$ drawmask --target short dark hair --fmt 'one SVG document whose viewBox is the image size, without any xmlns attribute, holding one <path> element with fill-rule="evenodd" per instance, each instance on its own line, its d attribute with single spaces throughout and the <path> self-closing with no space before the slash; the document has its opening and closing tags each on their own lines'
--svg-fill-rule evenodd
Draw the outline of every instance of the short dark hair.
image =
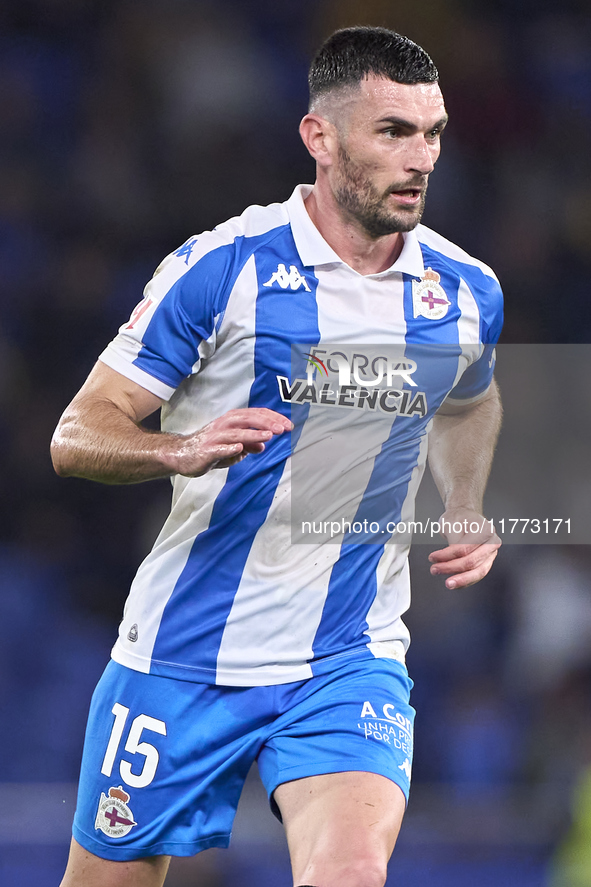
<svg viewBox="0 0 591 887">
<path fill-rule="evenodd" d="M 407 84 L 436 82 L 439 78 L 438 71 L 428 54 L 417 44 L 408 38 L 386 28 L 378 27 L 357 26 L 339 30 L 333 33 L 320 48 L 311 65 L 308 78 L 311 104 L 318 96 L 336 87 L 359 84 L 361 80 L 369 76 L 383 77 L 398 83 Z"/>
</svg>

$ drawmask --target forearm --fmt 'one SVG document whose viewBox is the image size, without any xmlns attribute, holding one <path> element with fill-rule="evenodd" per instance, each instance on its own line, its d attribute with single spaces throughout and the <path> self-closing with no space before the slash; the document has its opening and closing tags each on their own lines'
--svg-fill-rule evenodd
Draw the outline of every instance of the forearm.
<svg viewBox="0 0 591 887">
<path fill-rule="evenodd" d="M 432 474 L 447 511 L 457 508 L 467 508 L 482 514 L 483 497 L 501 424 L 502 410 L 498 389 L 494 380 L 487 399 L 462 410 L 438 413 L 434 418 L 429 438 L 429 463 Z"/>
<path fill-rule="evenodd" d="M 163 433 L 152 432 L 144 428 L 114 405 L 99 398 L 86 398 L 82 403 L 73 402 L 63 415 L 52 440 L 51 451 L 54 468 L 59 475 L 80 477 L 108 484 L 130 484 L 174 475 L 174 458 L 182 441 L 181 436 Z"/>
<path fill-rule="evenodd" d="M 291 430 L 293 424 L 285 416 L 265 408 L 248 408 L 232 410 L 198 430 L 187 434 L 175 434 L 150 431 L 142 427 L 141 421 L 156 410 L 163 403 L 158 397 L 99 362 L 60 420 L 51 444 L 52 459 L 56 472 L 62 476 L 75 476 L 110 484 L 129 484 L 178 474 L 189 477 L 198 477 L 215 468 L 229 468 L 248 456 L 263 453 L 266 444 L 275 436 Z"/>
</svg>

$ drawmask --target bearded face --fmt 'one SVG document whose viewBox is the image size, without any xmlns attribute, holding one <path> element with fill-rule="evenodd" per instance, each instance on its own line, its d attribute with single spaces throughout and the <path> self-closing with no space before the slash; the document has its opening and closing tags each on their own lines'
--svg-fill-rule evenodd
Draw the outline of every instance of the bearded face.
<svg viewBox="0 0 591 887">
<path fill-rule="evenodd" d="M 341 142 L 338 151 L 338 165 L 335 171 L 334 196 L 339 205 L 349 217 L 353 219 L 373 238 L 400 232 L 408 232 L 418 225 L 424 212 L 427 184 L 427 176 L 418 174 L 403 182 L 393 182 L 385 190 L 376 185 L 371 173 L 371 165 L 354 160 Z"/>
</svg>

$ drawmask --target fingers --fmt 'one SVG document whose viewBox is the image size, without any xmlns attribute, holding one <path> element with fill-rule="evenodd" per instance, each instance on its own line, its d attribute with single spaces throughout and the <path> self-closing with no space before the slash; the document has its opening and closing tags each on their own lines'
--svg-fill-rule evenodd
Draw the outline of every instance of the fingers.
<svg viewBox="0 0 591 887">
<path fill-rule="evenodd" d="M 242 461 L 247 457 L 248 453 L 238 453 L 238 454 L 224 458 L 218 460 L 210 465 L 210 469 L 220 469 L 229 468 L 238 463 Z"/>
<path fill-rule="evenodd" d="M 241 445 L 235 449 L 219 453 L 226 457 L 242 451 L 246 454 L 256 454 L 264 451 L 266 443 L 274 436 L 290 430 L 293 426 L 290 420 L 282 415 L 266 408 L 247 408 L 239 410 L 234 410 L 215 420 L 199 432 L 202 444 L 214 446 L 218 443 L 222 446 Z"/>
<path fill-rule="evenodd" d="M 496 549 L 493 554 L 489 557 L 475 569 L 457 573 L 451 576 L 445 580 L 446 587 L 451 590 L 461 588 L 465 588 L 475 584 L 485 577 L 488 574 L 497 555 Z"/>
<path fill-rule="evenodd" d="M 274 436 L 273 432 L 269 430 L 256 430 L 252 429 L 217 426 L 212 423 L 194 435 L 194 440 L 202 447 L 209 447 L 213 451 L 217 447 L 220 451 L 224 450 L 227 456 L 232 452 L 251 451 L 256 452 L 264 450 L 264 444 Z"/>
<path fill-rule="evenodd" d="M 227 468 L 238 463 L 251 454 L 259 454 L 263 452 L 266 444 L 275 436 L 291 430 L 293 426 L 288 418 L 272 410 L 264 408 L 247 408 L 231 411 L 216 419 L 195 433 L 178 439 L 177 450 L 173 457 L 175 473 L 190 477 L 197 477 L 214 468 Z"/>
<path fill-rule="evenodd" d="M 244 408 L 230 411 L 214 421 L 209 425 L 227 428 L 246 429 L 254 429 L 262 431 L 268 431 L 272 434 L 280 434 L 293 428 L 293 423 L 286 417 L 281 414 L 266 408 Z"/>
<path fill-rule="evenodd" d="M 262 453 L 266 446 L 262 443 L 257 444 L 253 443 L 247 447 L 243 446 L 241 450 L 237 448 L 241 445 L 235 444 L 231 446 L 218 448 L 221 458 L 210 465 L 210 468 L 220 469 L 229 467 L 242 461 L 250 454 Z M 229 454 L 224 456 L 225 451 Z"/>
<path fill-rule="evenodd" d="M 290 420 L 280 414 L 268 409 L 253 409 L 234 410 L 211 422 L 197 433 L 201 446 L 209 447 L 213 450 L 217 447 L 220 455 L 229 456 L 239 452 L 250 453 L 259 453 L 263 451 L 265 443 L 271 440 L 273 436 L 291 430 L 292 426 Z"/>
<path fill-rule="evenodd" d="M 500 547 L 501 543 L 497 536 L 493 536 L 485 541 L 474 543 L 453 543 L 442 549 L 432 552 L 428 558 L 431 563 L 443 565 L 447 562 L 465 558 L 468 558 L 476 552 L 489 547 L 496 550 Z"/>
<path fill-rule="evenodd" d="M 444 549 L 432 553 L 429 557 L 432 565 L 430 569 L 431 574 L 435 576 L 441 575 L 446 577 L 445 586 L 450 589 L 467 587 L 481 580 L 490 570 L 498 552 L 500 541 L 477 545 L 473 544 L 453 544 Z"/>
</svg>

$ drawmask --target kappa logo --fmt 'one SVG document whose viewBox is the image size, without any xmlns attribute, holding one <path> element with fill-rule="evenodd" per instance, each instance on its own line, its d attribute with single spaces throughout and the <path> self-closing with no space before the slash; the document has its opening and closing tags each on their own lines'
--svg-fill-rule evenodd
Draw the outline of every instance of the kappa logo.
<svg viewBox="0 0 591 887">
<path fill-rule="evenodd" d="M 403 764 L 399 765 L 397 769 L 401 769 L 406 775 L 408 780 L 412 779 L 411 778 L 411 766 L 410 762 L 407 757 L 403 763 Z"/>
<path fill-rule="evenodd" d="M 173 254 L 178 257 L 185 258 L 185 264 L 188 265 L 193 249 L 197 242 L 197 237 L 193 237 L 195 238 L 190 239 L 179 248 Z"/>
<path fill-rule="evenodd" d="M 112 838 L 121 838 L 128 834 L 132 827 L 137 825 L 133 818 L 133 814 L 127 803 L 131 797 L 121 786 L 109 788 L 108 796 L 101 792 L 95 823 L 95 829 L 100 831 Z"/>
<path fill-rule="evenodd" d="M 266 287 L 270 287 L 276 283 L 284 290 L 291 288 L 292 291 L 297 291 L 302 285 L 307 292 L 311 292 L 310 288 L 304 276 L 299 271 L 295 265 L 291 265 L 288 272 L 285 263 L 279 263 L 277 269 L 268 281 L 263 284 Z"/>
</svg>

